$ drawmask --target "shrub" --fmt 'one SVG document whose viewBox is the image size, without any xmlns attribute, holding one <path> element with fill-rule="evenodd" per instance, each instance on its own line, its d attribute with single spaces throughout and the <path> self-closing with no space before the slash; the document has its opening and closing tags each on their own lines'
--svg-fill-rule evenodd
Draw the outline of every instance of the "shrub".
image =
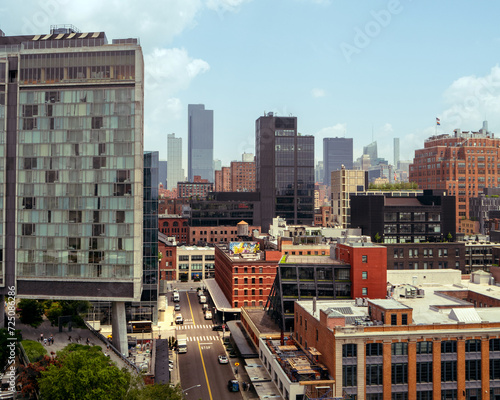
<svg viewBox="0 0 500 400">
<path fill-rule="evenodd" d="M 40 343 L 36 341 L 30 340 L 23 340 L 21 343 L 29 360 L 30 363 L 34 363 L 40 361 L 47 353 L 47 352 L 44 346 Z"/>
</svg>

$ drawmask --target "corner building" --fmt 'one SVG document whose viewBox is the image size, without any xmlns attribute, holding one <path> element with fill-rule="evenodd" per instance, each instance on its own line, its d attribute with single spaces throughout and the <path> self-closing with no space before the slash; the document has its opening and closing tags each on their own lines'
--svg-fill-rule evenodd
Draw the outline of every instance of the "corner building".
<svg viewBox="0 0 500 400">
<path fill-rule="evenodd" d="M 484 188 L 490 188 L 500 186 L 500 163 L 497 162 L 499 158 L 500 139 L 494 137 L 492 133 L 488 132 L 485 124 L 479 132 L 462 132 L 456 129 L 453 135 L 444 134 L 431 137 L 425 141 L 423 149 L 416 150 L 413 162 L 410 166 L 409 181 L 417 183 L 420 189 L 440 189 L 447 190 L 448 194 L 456 197 L 456 231 L 460 233 L 460 219 L 469 219 L 470 199 L 478 196 L 482 193 Z"/>
<path fill-rule="evenodd" d="M 113 331 L 113 339 L 117 345 L 124 339 L 122 352 L 127 352 L 124 301 L 140 301 L 142 288 L 143 254 L 143 55 L 137 39 L 118 39 L 109 44 L 104 32 L 82 33 L 71 27 L 54 27 L 49 34 L 0 37 L 0 206 L 4 211 L 0 229 L 2 250 L 0 279 L 3 293 L 14 284 L 19 297 L 32 298 L 104 300 L 113 301 L 114 322 L 123 328 Z"/>
</svg>

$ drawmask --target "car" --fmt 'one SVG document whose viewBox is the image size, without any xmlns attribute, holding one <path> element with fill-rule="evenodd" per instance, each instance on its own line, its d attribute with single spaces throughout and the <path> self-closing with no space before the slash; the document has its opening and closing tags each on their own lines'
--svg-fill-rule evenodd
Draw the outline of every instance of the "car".
<svg viewBox="0 0 500 400">
<path fill-rule="evenodd" d="M 176 311 L 180 311 L 181 309 L 180 304 L 175 304 L 174 309 Z"/>
<path fill-rule="evenodd" d="M 207 310 L 204 316 L 204 319 L 208 320 L 212 319 L 212 314 L 210 310 Z"/>
<path fill-rule="evenodd" d="M 229 391 L 232 392 L 238 392 L 239 390 L 239 384 L 238 380 L 229 380 L 227 386 Z"/>
<path fill-rule="evenodd" d="M 177 315 L 176 313 L 175 319 L 175 323 L 178 324 L 183 324 L 183 318 L 181 314 L 179 312 Z"/>
<path fill-rule="evenodd" d="M 213 331 L 223 331 L 225 329 L 227 332 L 227 327 L 224 323 L 224 325 L 213 325 L 212 328 Z"/>
<path fill-rule="evenodd" d="M 228 364 L 229 362 L 228 358 L 224 355 L 219 355 L 218 358 L 218 362 L 221 364 Z"/>
</svg>

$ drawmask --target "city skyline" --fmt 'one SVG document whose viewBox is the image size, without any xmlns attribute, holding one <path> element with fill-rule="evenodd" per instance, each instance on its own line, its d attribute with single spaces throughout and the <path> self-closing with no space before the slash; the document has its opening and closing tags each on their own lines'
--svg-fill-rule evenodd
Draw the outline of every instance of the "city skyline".
<svg viewBox="0 0 500 400">
<path fill-rule="evenodd" d="M 377 140 L 381 157 L 393 162 L 392 144 L 395 137 L 401 138 L 400 160 L 412 160 L 415 149 L 422 148 L 425 140 L 435 133 L 452 133 L 453 129 L 478 130 L 483 119 L 489 120 L 491 132 L 499 132 L 500 120 L 500 70 L 497 53 L 500 44 L 494 19 L 500 6 L 495 3 L 382 1 L 358 4 L 320 0 L 278 0 L 271 2 L 253 0 L 194 0 L 159 2 L 144 4 L 124 1 L 119 11 L 112 3 L 92 2 L 67 4 L 62 0 L 52 0 L 45 4 L 29 0 L 21 6 L 13 2 L 0 7 L 3 14 L 9 16 L 0 26 L 6 35 L 49 33 L 51 24 L 70 23 L 85 32 L 106 30 L 108 37 L 138 37 L 144 50 L 146 67 L 145 122 L 145 150 L 159 150 L 161 159 L 166 159 L 166 135 L 173 133 L 187 141 L 187 104 L 201 104 L 214 111 L 214 157 L 225 165 L 245 152 L 254 153 L 254 122 L 266 112 L 297 117 L 299 133 L 315 136 L 316 161 L 322 159 L 322 140 L 326 137 L 354 137 L 354 159 L 358 158 L 367 144 Z M 480 29 L 463 29 L 473 21 L 480 21 Z M 291 56 L 286 63 L 270 61 L 283 58 L 280 53 Z M 441 127 L 435 127 L 435 117 L 440 117 Z M 256 17 L 262 29 L 253 29 Z M 184 169 L 188 159 L 184 153 Z"/>
</svg>

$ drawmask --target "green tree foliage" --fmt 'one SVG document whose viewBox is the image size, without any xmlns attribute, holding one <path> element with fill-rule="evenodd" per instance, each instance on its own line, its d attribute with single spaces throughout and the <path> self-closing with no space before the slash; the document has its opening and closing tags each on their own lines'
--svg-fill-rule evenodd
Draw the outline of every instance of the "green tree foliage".
<svg viewBox="0 0 500 400">
<path fill-rule="evenodd" d="M 83 320 L 81 316 L 85 314 L 91 306 L 90 302 L 86 301 L 68 301 L 64 300 L 58 301 L 53 301 L 49 300 L 44 302 L 45 314 L 53 326 L 58 326 L 58 318 L 61 316 L 72 316 L 74 322 L 76 326 L 83 327 L 84 325 Z"/>
<path fill-rule="evenodd" d="M 25 324 L 30 325 L 36 328 L 42 323 L 43 319 L 44 308 L 42 304 L 38 300 L 26 299 L 22 299 L 18 304 L 18 311 L 21 323 Z"/>
<path fill-rule="evenodd" d="M 41 376 L 41 372 L 46 370 L 49 366 L 57 363 L 57 361 L 54 357 L 50 357 L 46 355 L 42 357 L 42 359 L 36 362 L 26 365 L 28 366 L 20 365 L 18 371 L 18 382 L 21 387 L 21 392 L 25 398 L 33 399 L 37 398 L 37 396 L 39 389 L 38 380 Z"/>
<path fill-rule="evenodd" d="M 30 340 L 23 340 L 21 343 L 31 363 L 40 361 L 47 353 L 47 351 L 45 347 L 40 343 L 36 341 Z"/>
<path fill-rule="evenodd" d="M 58 364 L 53 364 L 41 372 L 41 377 L 38 381 L 41 396 L 45 399 L 58 400 L 125 400 L 130 383 L 130 374 L 125 370 L 118 369 L 102 352 L 98 346 L 92 347 L 78 345 L 74 346 L 70 345 L 57 355 Z"/>
<path fill-rule="evenodd" d="M 395 191 L 406 190 L 418 190 L 418 186 L 416 182 L 400 182 L 396 183 L 387 183 L 378 185 L 376 184 L 370 183 L 368 189 L 369 190 Z"/>
</svg>

